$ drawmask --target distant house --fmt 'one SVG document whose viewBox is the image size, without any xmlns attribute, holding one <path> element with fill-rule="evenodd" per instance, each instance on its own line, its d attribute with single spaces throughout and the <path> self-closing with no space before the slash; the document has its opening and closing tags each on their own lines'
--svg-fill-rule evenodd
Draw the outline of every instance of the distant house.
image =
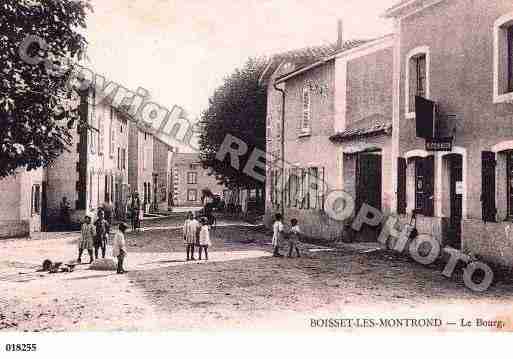
<svg viewBox="0 0 513 359">
<path fill-rule="evenodd" d="M 44 180 L 45 172 L 41 169 L 35 170 L 28 172 L 21 168 L 12 176 L 0 180 L 0 238 L 13 237 L 23 237 L 31 235 L 42 230 L 42 223 L 41 218 L 46 215 L 46 184 Z"/>
<path fill-rule="evenodd" d="M 154 167 L 153 161 L 154 149 L 154 138 L 151 133 L 145 131 L 140 127 L 134 125 L 130 127 L 128 153 L 128 181 L 131 193 L 138 193 L 145 212 L 146 214 L 151 210 L 151 206 L 153 202 L 154 190 L 155 185 L 153 173 Z"/>
<path fill-rule="evenodd" d="M 153 206 L 154 210 L 166 210 L 172 205 L 172 160 L 174 153 L 174 148 L 154 137 L 153 170 L 153 188 L 154 192 L 153 195 Z"/>
<path fill-rule="evenodd" d="M 199 154 L 195 153 L 174 153 L 172 160 L 173 198 L 173 206 L 202 206 L 202 190 L 208 188 L 213 193 L 222 196 L 225 189 L 224 185 L 220 185 L 214 176 L 210 175 L 211 169 L 204 169 L 200 163 Z"/>
</svg>

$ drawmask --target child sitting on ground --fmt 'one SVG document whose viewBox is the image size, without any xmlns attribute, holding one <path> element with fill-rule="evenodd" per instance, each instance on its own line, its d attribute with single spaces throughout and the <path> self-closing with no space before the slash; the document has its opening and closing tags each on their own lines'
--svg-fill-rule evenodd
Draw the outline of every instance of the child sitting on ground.
<svg viewBox="0 0 513 359">
<path fill-rule="evenodd" d="M 291 228 L 288 234 L 289 240 L 289 248 L 288 257 L 292 257 L 292 253 L 295 247 L 296 254 L 297 252 L 297 257 L 300 257 L 300 252 L 298 246 L 298 242 L 299 244 L 301 234 L 300 227 L 299 227 L 297 219 L 293 218 L 292 220 L 291 218 Z"/>
<path fill-rule="evenodd" d="M 211 244 L 209 231 L 210 229 L 207 218 L 203 217 L 201 219 L 201 226 L 199 234 L 199 260 L 203 259 L 202 258 L 202 250 L 204 250 L 205 254 L 205 260 L 208 260 L 208 248 Z"/>
</svg>

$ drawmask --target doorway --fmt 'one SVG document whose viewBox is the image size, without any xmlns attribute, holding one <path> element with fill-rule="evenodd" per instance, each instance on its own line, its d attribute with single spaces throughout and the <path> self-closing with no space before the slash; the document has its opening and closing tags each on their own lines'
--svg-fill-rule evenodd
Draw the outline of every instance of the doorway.
<svg viewBox="0 0 513 359">
<path fill-rule="evenodd" d="M 381 199 L 382 189 L 382 167 L 381 163 L 382 161 L 381 154 L 377 152 L 363 152 L 358 154 L 356 165 L 356 194 L 355 209 L 357 214 L 363 204 L 371 206 L 381 211 L 382 203 Z"/>
</svg>

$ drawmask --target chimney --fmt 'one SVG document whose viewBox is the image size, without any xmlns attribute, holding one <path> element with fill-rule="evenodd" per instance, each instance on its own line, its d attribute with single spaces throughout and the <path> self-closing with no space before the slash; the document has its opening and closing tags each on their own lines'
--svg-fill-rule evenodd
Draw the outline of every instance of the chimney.
<svg viewBox="0 0 513 359">
<path fill-rule="evenodd" d="M 338 19 L 337 24 L 337 49 L 342 49 L 342 48 L 344 44 L 343 33 L 343 23 L 342 19 Z"/>
</svg>

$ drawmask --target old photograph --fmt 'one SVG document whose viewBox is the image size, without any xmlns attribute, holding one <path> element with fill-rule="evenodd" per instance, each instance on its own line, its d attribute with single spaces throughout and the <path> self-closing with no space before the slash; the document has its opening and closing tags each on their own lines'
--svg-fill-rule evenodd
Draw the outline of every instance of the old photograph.
<svg viewBox="0 0 513 359">
<path fill-rule="evenodd" d="M 38 352 L 37 343 L 21 339 L 2 341 L 2 334 L 114 333 L 234 331 L 241 333 L 270 330 L 283 333 L 330 334 L 500 334 L 513 332 L 513 6 L 512 0 L 217 0 L 0 0 L 0 353 Z"/>
</svg>

